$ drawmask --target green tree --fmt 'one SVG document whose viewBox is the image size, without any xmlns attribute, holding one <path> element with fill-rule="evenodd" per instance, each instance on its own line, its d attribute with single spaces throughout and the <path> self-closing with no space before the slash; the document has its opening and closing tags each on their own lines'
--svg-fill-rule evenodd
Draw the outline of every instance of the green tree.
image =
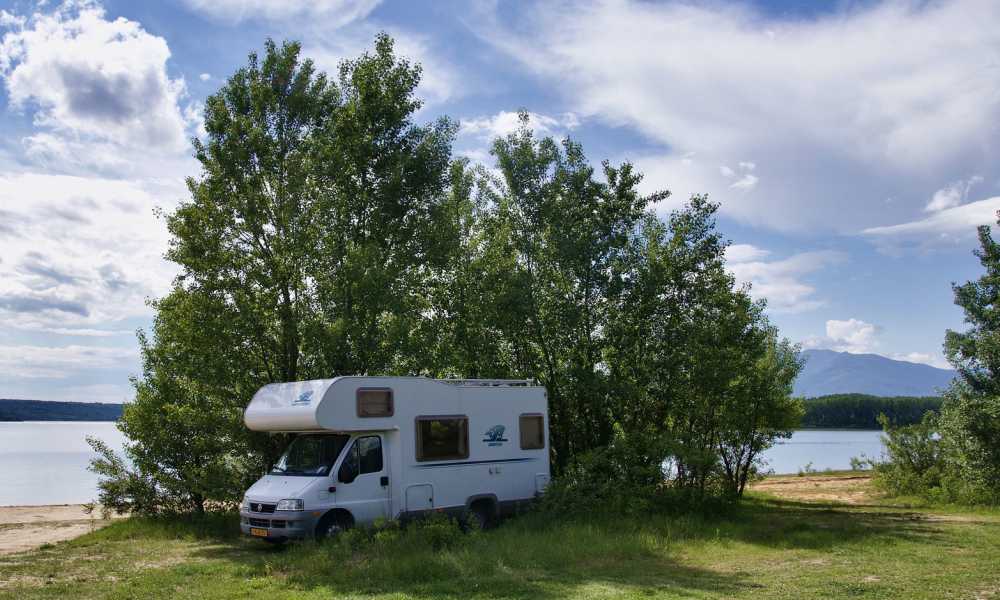
<svg viewBox="0 0 1000 600">
<path fill-rule="evenodd" d="M 607 368 L 604 362 L 604 333 L 623 265 L 621 260 L 650 204 L 667 196 L 666 192 L 645 196 L 637 190 L 641 177 L 628 163 L 615 167 L 605 161 L 599 178 L 578 144 L 567 139 L 560 145 L 550 138 L 536 139 L 530 129 L 527 113 L 522 113 L 520 130 L 493 143 L 499 176 L 481 180 L 482 202 L 491 209 L 484 217 L 485 253 L 485 277 L 494 282 L 489 288 L 492 317 L 502 332 L 513 372 L 537 379 L 548 388 L 550 429 L 555 467 L 559 471 L 573 455 L 610 443 L 618 404 L 621 400 L 610 393 Z"/>
<path fill-rule="evenodd" d="M 757 326 L 764 346 L 762 353 L 759 346 L 747 349 L 754 364 L 737 380 L 731 395 L 727 397 L 729 404 L 725 409 L 727 420 L 720 435 L 720 452 L 724 474 L 725 487 L 730 495 L 741 497 L 747 485 L 758 472 L 762 452 L 771 447 L 777 440 L 790 438 L 795 428 L 799 427 L 804 410 L 801 399 L 792 397 L 793 384 L 804 363 L 799 355 L 801 349 L 785 339 L 779 339 L 777 329 L 765 323 Z"/>
<path fill-rule="evenodd" d="M 948 392 L 938 421 L 947 459 L 961 473 L 964 489 L 959 494 L 964 497 L 1000 501 L 1000 246 L 993 240 L 989 225 L 978 228 L 980 247 L 975 253 L 986 272 L 977 280 L 953 286 L 956 305 L 963 309 L 969 329 L 965 332 L 947 331 L 944 348 L 947 359 L 958 370 L 958 376 Z"/>
<path fill-rule="evenodd" d="M 406 332 L 427 304 L 422 278 L 448 252 L 432 237 L 447 193 L 452 125 L 445 119 L 426 129 L 410 123 L 420 104 L 413 96 L 421 71 L 394 56 L 392 40 L 383 34 L 376 41 L 375 52 L 342 64 L 337 85 L 299 56 L 299 44 L 267 42 L 263 58 L 253 55 L 205 105 L 206 140 L 193 142 L 202 173 L 188 180 L 191 197 L 165 218 L 172 237 L 167 257 L 181 268 L 171 293 L 152 304 L 157 312 L 150 340 L 142 337 L 143 375 L 135 381 L 136 401 L 127 407 L 118 427 L 127 435 L 126 454 L 135 471 L 121 471 L 125 463 L 105 451 L 93 468 L 104 475 L 102 501 L 134 511 L 202 509 L 207 501 L 234 501 L 286 443 L 281 437 L 249 432 L 242 424 L 242 411 L 257 389 L 267 383 L 371 372 L 391 372 L 414 366 L 417 347 L 406 345 Z"/>
</svg>

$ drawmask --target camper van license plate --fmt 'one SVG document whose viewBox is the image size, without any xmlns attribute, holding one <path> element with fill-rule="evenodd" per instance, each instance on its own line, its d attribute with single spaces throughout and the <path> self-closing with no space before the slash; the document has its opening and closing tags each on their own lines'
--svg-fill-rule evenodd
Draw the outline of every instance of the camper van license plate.
<svg viewBox="0 0 1000 600">
<path fill-rule="evenodd" d="M 268 530 L 260 528 L 251 528 L 249 533 L 253 536 L 262 537 L 268 537 Z"/>
</svg>

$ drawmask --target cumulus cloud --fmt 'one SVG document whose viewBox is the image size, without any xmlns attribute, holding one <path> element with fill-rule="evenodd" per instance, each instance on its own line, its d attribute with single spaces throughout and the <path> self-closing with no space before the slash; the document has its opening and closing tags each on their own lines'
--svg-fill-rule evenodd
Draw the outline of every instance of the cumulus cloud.
<svg viewBox="0 0 1000 600">
<path fill-rule="evenodd" d="M 723 212 L 747 222 L 787 230 L 831 230 L 853 232 L 887 222 L 902 222 L 918 214 L 942 181 L 956 181 L 973 169 L 991 181 L 1000 176 L 995 124 L 1000 116 L 1000 74 L 993 51 L 1000 43 L 1000 14 L 992 0 L 957 0 L 928 3 L 894 2 L 870 3 L 810 19 L 775 19 L 745 4 L 597 0 L 580 4 L 537 3 L 510 14 L 491 9 L 472 25 L 482 37 L 517 59 L 539 76 L 562 90 L 580 117 L 633 128 L 666 149 L 639 157 L 651 188 L 670 187 L 678 203 L 692 193 L 707 192 L 723 203 Z M 735 165 L 749 157 L 766 176 L 734 178 L 718 165 Z M 883 203 L 889 195 L 902 201 Z"/>
<path fill-rule="evenodd" d="M 495 115 L 462 119 L 460 125 L 460 135 L 474 136 L 491 140 L 497 137 L 502 137 L 514 132 L 520 127 L 520 116 L 518 112 L 508 111 L 501 111 Z M 581 123 L 574 113 L 567 113 L 557 116 L 551 116 L 532 112 L 528 112 L 529 126 L 537 136 L 562 136 L 578 127 Z"/>
<path fill-rule="evenodd" d="M 0 76 L 6 88 L 11 109 L 32 111 L 35 124 L 44 131 L 25 139 L 28 154 L 63 159 L 81 150 L 80 144 L 89 142 L 178 153 L 186 151 L 188 123 L 180 106 L 185 90 L 184 79 L 169 77 L 166 66 L 170 53 L 166 41 L 145 31 L 139 23 L 123 18 L 109 20 L 100 6 L 89 2 L 68 2 L 49 13 L 37 12 L 11 25 L 0 41 Z"/>
<path fill-rule="evenodd" d="M 175 270 L 161 257 L 167 245 L 167 231 L 153 213 L 154 206 L 172 206 L 157 195 L 163 191 L 135 182 L 63 175 L 9 174 L 0 176 L 0 206 L 4 207 L 0 220 L 12 224 L 8 230 L 0 230 L 0 242 L 4 250 L 0 270 L 0 327 L 54 331 L 96 327 L 131 317 L 150 314 L 144 298 L 162 294 L 167 290 Z M 182 189 L 179 181 L 174 188 L 179 199 Z"/>
<path fill-rule="evenodd" d="M 798 253 L 783 259 L 765 260 L 771 252 L 749 244 L 738 244 L 728 247 L 726 253 L 727 267 L 739 283 L 751 283 L 751 295 L 757 299 L 766 299 L 770 312 L 777 314 L 799 313 L 817 309 L 825 305 L 825 300 L 818 296 L 815 287 L 806 281 L 810 275 L 843 261 L 844 257 L 841 253 L 833 251 L 818 251 Z"/>
<path fill-rule="evenodd" d="M 254 19 L 286 21 L 296 19 L 320 19 L 336 28 L 364 18 L 380 4 L 381 0 L 184 0 L 191 9 L 213 18 L 233 23 Z"/>
</svg>

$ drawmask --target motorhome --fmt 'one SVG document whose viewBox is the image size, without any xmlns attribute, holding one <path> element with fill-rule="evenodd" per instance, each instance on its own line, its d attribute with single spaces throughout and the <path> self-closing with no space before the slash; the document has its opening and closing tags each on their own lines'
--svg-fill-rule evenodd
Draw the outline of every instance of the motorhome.
<svg viewBox="0 0 1000 600">
<path fill-rule="evenodd" d="M 287 449 L 273 467 L 246 492 L 240 509 L 242 532 L 272 541 L 333 535 L 354 525 L 371 523 L 383 517 L 404 519 L 441 511 L 484 527 L 540 496 L 550 478 L 547 396 L 544 388 L 526 380 L 437 380 L 428 378 L 347 376 L 330 379 L 266 385 L 257 392 L 244 413 L 244 423 L 253 431 L 295 433 Z"/>
</svg>

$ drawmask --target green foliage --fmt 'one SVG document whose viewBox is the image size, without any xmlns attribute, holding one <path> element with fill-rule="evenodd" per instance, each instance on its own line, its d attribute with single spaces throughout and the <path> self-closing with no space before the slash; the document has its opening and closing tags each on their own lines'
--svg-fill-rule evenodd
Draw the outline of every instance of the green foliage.
<svg viewBox="0 0 1000 600">
<path fill-rule="evenodd" d="M 870 460 L 875 476 L 875 484 L 892 495 L 921 495 L 943 499 L 947 494 L 947 490 L 943 489 L 943 479 L 945 475 L 945 466 L 942 454 L 940 437 L 937 433 L 938 428 L 937 417 L 932 413 L 926 413 L 920 422 L 911 425 L 894 426 L 884 414 L 878 418 L 885 431 L 884 438 L 886 461 Z"/>
<path fill-rule="evenodd" d="M 343 63 L 334 82 L 300 57 L 298 43 L 266 44 L 264 56 L 253 55 L 205 105 L 206 140 L 193 142 L 202 172 L 188 181 L 191 197 L 165 218 L 172 237 L 167 256 L 181 268 L 170 294 L 152 303 L 157 312 L 150 338 L 142 337 L 143 374 L 135 380 L 136 400 L 125 411 L 119 426 L 128 438 L 127 461 L 101 450 L 102 499 L 131 512 L 178 511 L 230 506 L 275 458 L 287 439 L 247 431 L 240 420 L 248 399 L 266 383 L 358 374 L 534 378 L 548 390 L 553 470 L 583 497 L 615 500 L 609 479 L 647 499 L 662 485 L 701 497 L 717 493 L 739 496 L 756 471 L 760 452 L 793 429 L 802 409 L 790 397 L 790 383 L 798 371 L 797 349 L 779 338 L 762 309 L 725 269 L 725 241 L 715 227 L 716 204 L 696 195 L 662 221 L 651 208 L 669 193 L 640 194 L 641 175 L 631 164 L 592 166 L 578 143 L 534 137 L 525 111 L 519 130 L 493 143 L 496 172 L 450 159 L 455 124 L 444 118 L 427 125 L 414 124 L 421 68 L 395 56 L 391 38 L 379 35 L 373 52 Z M 663 463 L 675 466 L 664 482 Z"/>
<path fill-rule="evenodd" d="M 892 425 L 909 425 L 919 423 L 927 412 L 939 413 L 943 398 L 929 397 L 881 397 L 862 394 L 837 394 L 807 399 L 804 404 L 805 410 L 801 425 L 810 428 L 847 428 L 880 429 L 879 415 L 885 414 Z"/>
<path fill-rule="evenodd" d="M 963 309 L 969 329 L 964 332 L 947 331 L 945 343 L 945 355 L 958 372 L 958 376 L 946 395 L 938 423 L 947 470 L 952 479 L 951 494 L 968 502 L 1000 504 L 1000 246 L 992 238 L 990 227 L 984 225 L 978 229 L 980 247 L 976 254 L 986 272 L 977 280 L 953 286 L 956 304 Z"/>
<path fill-rule="evenodd" d="M 607 513 L 612 514 L 638 514 L 647 512 L 659 502 L 667 499 L 663 459 L 670 455 L 670 441 L 650 431 L 645 434 L 629 434 L 619 428 L 610 444 L 587 452 L 575 458 L 565 471 L 549 485 L 542 499 L 540 510 L 555 515 Z"/>
<path fill-rule="evenodd" d="M 938 414 L 928 411 L 918 423 L 905 426 L 894 425 L 891 418 L 883 415 L 878 420 L 886 430 L 887 461 L 868 460 L 876 474 L 876 482 L 885 490 L 893 494 L 922 496 L 933 501 L 975 504 L 1000 504 L 1000 246 L 993 240 L 989 225 L 978 228 L 980 248 L 975 252 L 986 272 L 979 279 L 960 285 L 953 285 L 955 303 L 963 309 L 969 329 L 964 332 L 946 331 L 945 355 L 958 372 L 958 376 L 946 394 Z"/>
</svg>

